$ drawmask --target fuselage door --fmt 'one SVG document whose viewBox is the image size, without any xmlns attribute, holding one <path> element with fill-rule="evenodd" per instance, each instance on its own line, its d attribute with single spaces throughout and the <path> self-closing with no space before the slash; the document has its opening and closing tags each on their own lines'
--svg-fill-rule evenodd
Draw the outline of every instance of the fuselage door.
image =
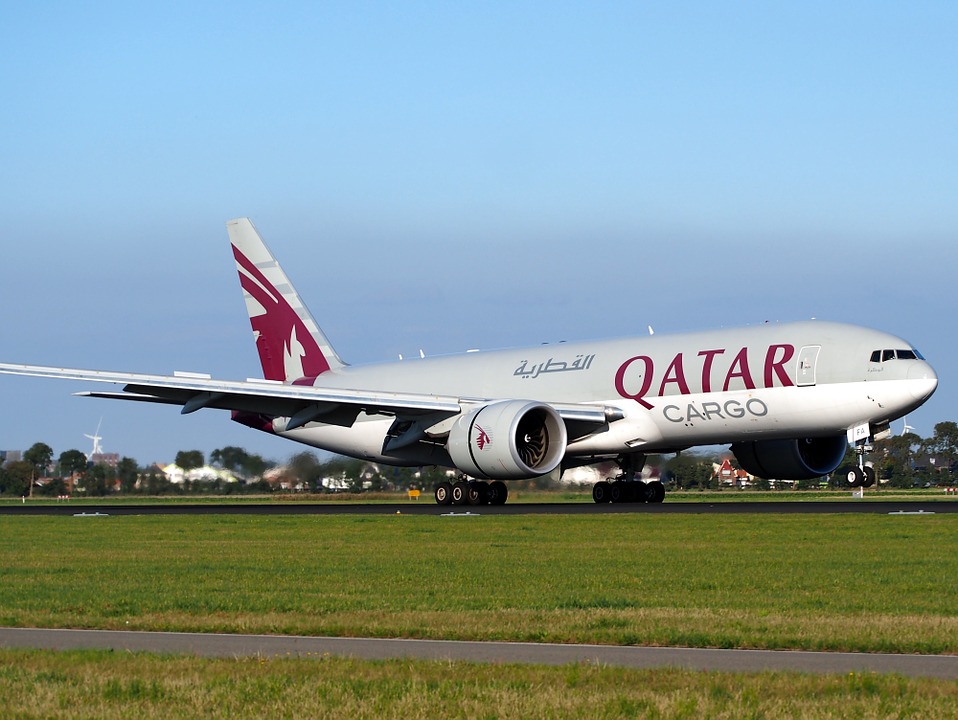
<svg viewBox="0 0 958 720">
<path fill-rule="evenodd" d="M 821 346 L 814 345 L 802 347 L 799 353 L 797 361 L 797 384 L 799 387 L 806 386 L 812 386 L 816 384 L 816 369 L 817 361 Z"/>
</svg>

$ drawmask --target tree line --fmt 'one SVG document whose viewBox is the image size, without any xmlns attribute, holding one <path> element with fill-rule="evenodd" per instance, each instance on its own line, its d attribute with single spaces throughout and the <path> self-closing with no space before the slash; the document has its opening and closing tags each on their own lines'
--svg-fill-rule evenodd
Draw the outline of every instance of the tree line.
<svg viewBox="0 0 958 720">
<path fill-rule="evenodd" d="M 114 464 L 103 462 L 94 463 L 81 451 L 74 449 L 65 451 L 56 456 L 53 449 L 45 443 L 39 441 L 23 453 L 21 459 L 5 463 L 0 469 L 0 495 L 17 496 L 35 495 L 55 497 L 77 493 L 94 496 L 102 496 L 117 493 L 158 495 L 187 492 L 205 492 L 262 491 L 262 475 L 273 463 L 240 448 L 230 446 L 210 452 L 209 462 L 217 468 L 228 470 L 242 482 L 228 483 L 220 480 L 199 482 L 187 481 L 178 486 L 170 482 L 160 468 L 155 466 L 141 467 L 134 458 L 122 457 Z M 175 463 L 186 471 L 206 466 L 207 459 L 199 449 L 177 452 Z"/>
<path fill-rule="evenodd" d="M 880 486 L 903 489 L 917 487 L 954 486 L 958 480 L 958 423 L 948 421 L 935 424 L 933 436 L 925 438 L 911 432 L 886 438 L 875 442 L 865 459 L 874 466 Z M 720 458 L 692 453 L 682 453 L 662 463 L 662 481 L 672 488 L 718 488 L 718 480 L 714 477 L 713 464 Z M 798 481 L 793 485 L 799 489 L 839 489 L 847 487 L 846 471 L 858 462 L 858 456 L 850 445 L 843 461 L 837 470 L 829 476 Z M 755 478 L 752 486 L 756 489 L 771 489 L 775 478 Z"/>
<path fill-rule="evenodd" d="M 0 494 L 10 496 L 40 495 L 53 497 L 75 493 L 96 496 L 118 493 L 156 495 L 192 493 L 219 494 L 295 491 L 317 492 L 338 491 L 356 492 L 431 488 L 446 477 L 446 470 L 438 467 L 408 468 L 372 465 L 364 461 L 336 456 L 322 462 L 311 450 L 294 454 L 283 467 L 239 447 L 229 446 L 211 451 L 208 458 L 199 450 L 178 451 L 174 462 L 187 473 L 207 465 L 230 472 L 237 482 L 222 479 L 186 480 L 179 484 L 171 483 L 157 466 L 142 467 L 132 458 L 122 456 L 115 465 L 90 462 L 84 453 L 74 448 L 56 455 L 50 446 L 39 441 L 22 454 L 22 459 L 0 466 Z M 911 432 L 877 441 L 868 457 L 882 486 L 897 488 L 923 486 L 954 485 L 958 476 L 958 422 L 936 423 L 932 437 L 923 438 Z M 719 487 L 712 466 L 720 457 L 688 452 L 670 458 L 649 457 L 647 465 L 660 468 L 662 481 L 672 489 Z M 797 488 L 845 487 L 845 470 L 858 461 L 850 446 L 843 463 L 832 476 L 797 482 Z M 556 484 L 555 478 L 544 477 L 529 483 L 543 489 Z M 753 488 L 768 489 L 773 478 L 755 478 Z"/>
<path fill-rule="evenodd" d="M 57 456 L 49 445 L 39 441 L 23 453 L 21 459 L 9 462 L 0 467 L 0 495 L 57 497 L 67 495 L 103 496 L 117 494 L 169 495 L 182 494 L 251 494 L 287 491 L 328 492 L 336 491 L 359 492 L 428 487 L 446 476 L 440 468 L 395 468 L 391 466 L 376 467 L 362 461 L 336 455 L 323 462 L 311 451 L 295 454 L 282 466 L 239 447 L 231 446 L 213 450 L 208 457 L 200 450 L 183 450 L 176 454 L 174 463 L 185 472 L 183 482 L 173 484 L 158 466 L 141 467 L 133 458 L 121 457 L 115 465 L 103 462 L 93 463 L 80 450 L 68 450 Z M 216 469 L 229 471 L 229 477 L 190 479 L 190 472 L 208 465 Z"/>
</svg>

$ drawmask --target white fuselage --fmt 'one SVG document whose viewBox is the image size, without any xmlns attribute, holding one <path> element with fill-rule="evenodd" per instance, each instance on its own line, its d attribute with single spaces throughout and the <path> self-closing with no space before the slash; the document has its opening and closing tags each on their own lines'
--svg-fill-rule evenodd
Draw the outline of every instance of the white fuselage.
<svg viewBox="0 0 958 720">
<path fill-rule="evenodd" d="M 580 437 L 570 437 L 567 456 L 603 456 L 634 452 L 657 452 L 703 444 L 836 435 L 864 422 L 879 425 L 900 417 L 927 400 L 937 385 L 936 373 L 920 356 L 906 357 L 912 346 L 894 335 L 846 324 L 811 321 L 666 336 L 662 335 L 606 341 L 550 344 L 527 348 L 402 361 L 322 373 L 313 384 L 318 387 L 450 395 L 483 402 L 517 398 L 548 403 L 582 403 L 617 408 L 623 416 Z M 394 420 L 391 416 L 362 414 L 350 428 L 314 422 L 295 430 L 285 431 L 286 418 L 275 419 L 273 429 L 277 434 L 338 453 L 396 464 L 449 464 L 442 447 L 422 444 L 391 453 L 383 452 L 385 438 Z M 900 350 L 903 357 L 873 362 L 875 351 Z"/>
</svg>

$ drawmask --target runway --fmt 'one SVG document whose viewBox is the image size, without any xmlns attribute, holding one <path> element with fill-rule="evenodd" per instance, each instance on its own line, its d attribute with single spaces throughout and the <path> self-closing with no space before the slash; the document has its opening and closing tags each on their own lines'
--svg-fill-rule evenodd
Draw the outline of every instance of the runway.
<svg viewBox="0 0 958 720">
<path fill-rule="evenodd" d="M 724 502 L 666 502 L 658 504 L 627 503 L 619 504 L 597 504 L 590 502 L 556 503 L 514 503 L 501 506 L 438 506 L 430 499 L 397 503 L 329 502 L 214 503 L 161 503 L 139 504 L 112 503 L 92 504 L 32 504 L 0 505 L 0 515 L 203 515 L 211 515 L 390 514 L 406 514 L 460 517 L 501 515 L 554 514 L 560 515 L 591 514 L 745 514 L 751 513 L 818 514 L 853 513 L 888 514 L 917 514 L 958 513 L 958 500 L 904 500 L 898 501 L 864 500 Z"/>
<path fill-rule="evenodd" d="M 442 661 L 460 661 L 505 664 L 561 665 L 583 663 L 644 669 L 673 667 L 702 671 L 742 672 L 787 671 L 822 674 L 875 673 L 896 673 L 904 676 L 958 679 L 958 656 L 909 655 L 755 650 L 741 650 L 490 642 L 255 635 L 49 629 L 0 628 L 0 647 L 58 650 L 93 649 L 164 654 L 183 654 L 204 657 L 315 657 L 332 656 L 376 660 L 407 658 Z"/>
</svg>

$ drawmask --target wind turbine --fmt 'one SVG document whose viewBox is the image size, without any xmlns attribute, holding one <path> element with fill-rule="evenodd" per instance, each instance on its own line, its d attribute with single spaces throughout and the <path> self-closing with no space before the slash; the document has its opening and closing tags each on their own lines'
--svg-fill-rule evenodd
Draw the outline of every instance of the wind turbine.
<svg viewBox="0 0 958 720">
<path fill-rule="evenodd" d="M 914 431 L 916 429 L 909 425 L 907 421 L 907 415 L 903 419 L 904 424 L 902 432 L 902 435 L 904 435 Z"/>
<path fill-rule="evenodd" d="M 102 438 L 99 433 L 102 422 L 102 417 L 101 417 L 94 435 L 84 434 L 84 437 L 93 440 L 93 447 L 91 453 L 87 457 L 88 461 L 92 461 L 94 455 L 102 454 L 103 450 L 100 442 Z"/>
</svg>

